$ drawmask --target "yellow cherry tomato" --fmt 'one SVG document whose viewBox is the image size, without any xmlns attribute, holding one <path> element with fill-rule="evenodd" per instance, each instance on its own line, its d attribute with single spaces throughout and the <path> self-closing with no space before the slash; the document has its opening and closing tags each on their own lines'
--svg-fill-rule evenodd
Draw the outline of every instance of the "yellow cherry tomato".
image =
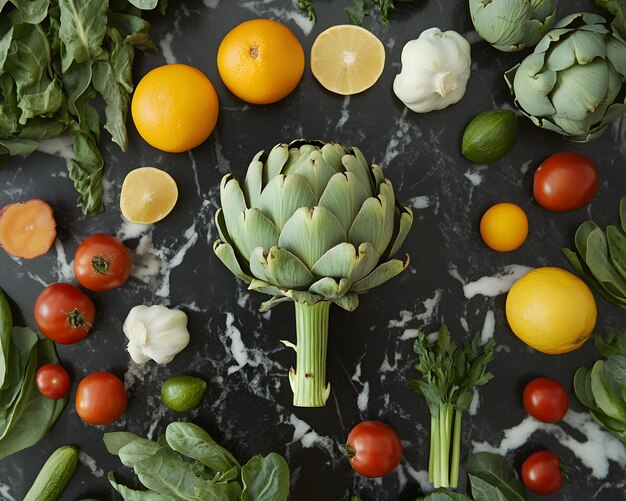
<svg viewBox="0 0 626 501">
<path fill-rule="evenodd" d="M 498 251 L 503 252 L 515 250 L 523 244 L 527 237 L 528 233 L 528 220 L 524 211 L 517 205 L 510 203 L 498 203 L 489 208 L 482 217 L 480 224 L 480 230 L 481 236 L 486 245 L 492 249 Z"/>
</svg>

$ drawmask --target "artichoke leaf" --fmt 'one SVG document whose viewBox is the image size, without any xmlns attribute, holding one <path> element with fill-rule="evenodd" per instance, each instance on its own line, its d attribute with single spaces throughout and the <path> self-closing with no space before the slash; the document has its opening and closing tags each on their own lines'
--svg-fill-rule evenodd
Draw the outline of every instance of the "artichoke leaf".
<svg viewBox="0 0 626 501">
<path fill-rule="evenodd" d="M 397 203 L 395 211 L 394 235 L 392 237 L 388 253 L 383 256 L 384 260 L 394 255 L 395 255 L 404 242 L 413 223 L 413 214 L 410 208 L 409 208 Z"/>
<path fill-rule="evenodd" d="M 607 226 L 606 231 L 606 236 L 611 260 L 616 270 L 621 274 L 622 278 L 626 280 L 626 235 L 615 225 L 612 224 Z"/>
<path fill-rule="evenodd" d="M 559 72 L 577 66 L 584 66 L 593 62 L 598 58 L 602 62 L 606 57 L 607 47 L 603 36 L 593 32 L 582 30 L 575 30 L 569 33 L 567 37 L 562 37 L 557 44 L 552 44 L 545 61 L 546 67 L 550 70 Z"/>
<path fill-rule="evenodd" d="M 544 59 L 543 54 L 531 54 L 517 67 L 513 82 L 513 88 L 516 100 L 520 106 L 527 114 L 535 116 L 550 116 L 557 112 L 548 96 L 552 91 L 556 84 L 557 80 L 557 73 L 544 68 Z"/>
<path fill-rule="evenodd" d="M 237 258 L 233 247 L 227 242 L 217 239 L 213 245 L 213 251 L 223 264 L 237 277 L 247 282 L 251 282 L 254 278 L 244 271 Z"/>
<path fill-rule="evenodd" d="M 270 180 L 263 190 L 257 207 L 272 221 L 277 228 L 282 229 L 287 221 L 294 213 L 298 209 L 302 207 L 311 208 L 315 206 L 316 197 L 311 187 L 305 178 L 297 174 L 291 174 L 287 175 L 279 174 Z"/>
<path fill-rule="evenodd" d="M 606 44 L 607 50 L 607 58 L 618 73 L 622 75 L 626 75 L 626 41 L 618 34 L 613 34 L 615 35 L 609 38 Z"/>
<path fill-rule="evenodd" d="M 285 302 L 291 302 L 293 301 L 290 297 L 286 296 L 273 296 L 272 298 L 262 303 L 259 308 L 259 312 L 265 312 L 278 304 Z"/>
<path fill-rule="evenodd" d="M 620 204 L 619 208 L 620 220 L 622 229 L 626 234 L 626 197 L 622 197 L 620 200 Z"/>
<path fill-rule="evenodd" d="M 316 151 L 316 146 L 312 144 L 302 143 L 295 144 L 292 142 L 289 146 L 288 154 L 289 154 L 286 164 L 284 165 L 282 173 L 286 175 L 289 175 L 297 171 L 303 165 L 310 165 L 309 155 Z"/>
<path fill-rule="evenodd" d="M 347 153 L 344 147 L 336 143 L 327 143 L 322 146 L 321 151 L 324 158 L 330 165 L 334 165 L 338 166 L 338 171 L 342 170 L 341 167 L 341 160 L 343 156 Z"/>
<path fill-rule="evenodd" d="M 306 162 L 299 164 L 297 168 L 293 170 L 293 174 L 297 174 L 306 179 L 312 190 L 315 195 L 315 201 L 317 202 L 321 196 L 330 180 L 338 172 L 337 168 L 330 165 L 324 158 L 319 150 L 314 150 L 309 156 Z M 308 206 L 310 207 L 318 204 L 314 203 Z"/>
<path fill-rule="evenodd" d="M 343 309 L 350 312 L 354 311 L 359 305 L 359 299 L 357 294 L 350 292 L 339 298 L 333 300 L 333 302 Z"/>
<path fill-rule="evenodd" d="M 346 278 L 353 282 L 357 281 L 369 274 L 378 264 L 380 257 L 370 242 L 362 243 L 358 248 L 358 252 L 354 245 L 346 242 L 342 242 L 329 250 L 312 266 L 311 270 L 316 276 L 321 277 Z"/>
<path fill-rule="evenodd" d="M 249 285 L 248 290 L 252 290 L 274 296 L 280 296 L 285 295 L 284 291 L 274 285 L 259 279 L 253 278 Z"/>
<path fill-rule="evenodd" d="M 262 181 L 265 186 L 268 182 L 281 173 L 282 173 L 283 169 L 289 158 L 289 148 L 287 144 L 281 144 L 274 146 L 268 155 L 266 162 L 265 176 Z"/>
<path fill-rule="evenodd" d="M 242 241 L 243 247 L 243 256 L 250 256 L 251 252 L 257 247 L 270 248 L 278 243 L 280 232 L 276 226 L 256 207 L 251 209 L 247 209 L 239 215 L 237 230 Z M 234 232 L 229 233 L 234 240 L 235 237 Z"/>
<path fill-rule="evenodd" d="M 240 187 L 239 183 L 232 174 L 226 174 L 222 179 L 220 186 L 220 190 L 221 206 L 223 211 L 224 229 L 231 237 L 230 242 L 239 253 L 247 257 L 249 254 L 245 252 L 245 238 L 239 226 L 239 217 L 246 209 L 245 197 Z"/>
<path fill-rule="evenodd" d="M 616 296 L 622 300 L 626 300 L 626 279 L 622 278 L 614 268 L 608 257 L 608 246 L 605 235 L 599 227 L 590 233 L 587 239 L 587 246 L 586 263 L 593 275 L 599 282 L 603 283 L 605 287 L 612 295 Z"/>
<path fill-rule="evenodd" d="M 338 283 L 335 279 L 329 277 L 325 277 L 310 285 L 309 291 L 315 294 L 322 296 L 326 299 L 334 300 L 339 298 L 346 294 L 350 290 L 351 282 L 347 278 L 341 278 Z"/>
<path fill-rule="evenodd" d="M 250 265 L 251 270 L 254 275 L 275 285 L 282 289 L 308 289 L 311 284 L 315 282 L 315 278 L 301 260 L 287 250 L 277 246 L 273 246 L 266 254 L 261 247 L 254 249 L 251 256 Z"/>
<path fill-rule="evenodd" d="M 347 172 L 352 172 L 361 184 L 363 189 L 370 194 L 370 196 L 375 194 L 373 187 L 373 182 L 370 173 L 369 165 L 361 153 L 357 148 L 352 148 L 352 154 L 347 154 L 343 156 L 341 162 Z M 355 156 L 357 151 L 360 155 L 359 157 Z"/>
<path fill-rule="evenodd" d="M 389 244 L 394 230 L 393 226 L 395 207 L 395 200 L 393 196 L 393 190 L 389 182 L 385 181 L 381 186 L 381 191 L 377 198 L 370 198 L 366 200 L 353 222 L 348 235 L 348 241 L 356 247 L 362 243 L 368 242 L 372 244 L 379 255 L 383 255 Z"/>
<path fill-rule="evenodd" d="M 603 28 L 606 21 L 605 18 L 597 14 L 586 12 L 578 12 L 565 17 L 555 24 L 555 28 L 566 28 L 570 26 L 575 21 L 582 25 L 602 25 Z M 606 28 L 603 29 L 606 31 Z"/>
<path fill-rule="evenodd" d="M 350 172 L 345 173 L 338 173 L 332 176 L 319 200 L 318 205 L 325 207 L 331 211 L 337 218 L 346 232 L 348 232 L 363 203 L 371 196 L 363 187 L 354 173 Z"/>
<path fill-rule="evenodd" d="M 293 300 L 293 301 L 311 306 L 317 304 L 325 298 L 317 294 L 313 293 L 309 291 L 299 291 L 294 289 L 289 290 L 283 291 L 285 295 Z"/>
<path fill-rule="evenodd" d="M 382 168 L 376 164 L 371 164 L 370 171 L 374 179 L 374 193 L 380 192 L 380 186 L 385 180 L 384 174 Z"/>
<path fill-rule="evenodd" d="M 261 194 L 263 187 L 263 180 L 264 164 L 260 160 L 265 151 L 260 151 L 255 156 L 249 165 L 246 174 L 243 191 L 244 191 L 245 199 L 248 207 L 258 207 Z"/>
<path fill-rule="evenodd" d="M 299 208 L 285 224 L 280 235 L 278 245 L 285 248 L 300 258 L 309 269 L 314 265 L 325 252 L 339 243 L 346 241 L 346 234 L 336 216 L 324 207 L 316 207 L 312 209 L 304 208 Z"/>
<path fill-rule="evenodd" d="M 404 262 L 398 259 L 393 259 L 386 262 L 377 267 L 374 271 L 359 281 L 353 284 L 351 291 L 358 293 L 363 293 L 384 283 L 402 272 L 408 265 L 410 261 L 409 257 L 407 254 Z"/>
</svg>

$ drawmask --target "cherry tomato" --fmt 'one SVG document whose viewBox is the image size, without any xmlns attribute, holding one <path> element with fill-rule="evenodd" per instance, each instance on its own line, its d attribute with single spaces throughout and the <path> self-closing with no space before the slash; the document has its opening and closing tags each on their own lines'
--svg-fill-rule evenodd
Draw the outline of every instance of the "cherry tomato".
<svg viewBox="0 0 626 501">
<path fill-rule="evenodd" d="M 366 477 L 375 478 L 387 475 L 397 467 L 402 457 L 402 446 L 396 432 L 385 424 L 375 421 L 364 421 L 354 427 L 347 438 L 346 452 L 353 470 Z"/>
<path fill-rule="evenodd" d="M 541 206 L 549 210 L 563 212 L 577 209 L 589 203 L 596 194 L 599 183 L 599 176 L 595 165 L 585 156 L 569 152 L 562 152 L 553 155 L 544 161 L 537 169 L 534 174 L 533 189 L 534 197 Z"/>
<path fill-rule="evenodd" d="M 97 372 L 89 375 L 82 379 L 78 385 L 75 402 L 76 409 L 78 414 L 85 422 L 96 425 L 105 424 L 110 424 L 117 420 L 126 410 L 127 402 L 127 397 L 122 381 L 110 372 Z"/>
<path fill-rule="evenodd" d="M 568 410 L 569 400 L 568 394 L 562 384 L 550 378 L 542 377 L 533 380 L 526 385 L 523 392 L 523 404 L 525 409 L 529 415 L 542 422 L 549 423 L 554 423 L 559 421 L 564 417 Z"/>
<path fill-rule="evenodd" d="M 548 451 L 540 451 L 532 454 L 523 462 L 521 471 L 522 473 L 522 480 L 525 485 L 531 492 L 541 495 L 549 495 L 558 491 L 561 487 L 563 483 L 562 465 L 558 456 Z"/>
<path fill-rule="evenodd" d="M 36 384 L 41 394 L 47 398 L 56 400 L 65 396 L 68 392 L 70 385 L 70 378 L 66 369 L 59 364 L 49 363 L 39 368 L 36 374 Z"/>
<path fill-rule="evenodd" d="M 81 286 L 93 291 L 103 291 L 113 289 L 121 286 L 128 280 L 132 266 L 131 254 L 127 247 L 119 240 L 111 235 L 103 234 L 95 234 L 82 241 L 76 252 L 74 260 L 74 273 Z"/>
<path fill-rule="evenodd" d="M 506 252 L 514 250 L 521 246 L 527 238 L 529 226 L 527 217 L 522 208 L 512 203 L 505 202 L 493 205 L 483 215 L 480 222 L 480 233 L 483 240 L 487 246 L 494 250 L 501 252 Z"/>
<path fill-rule="evenodd" d="M 95 317 L 95 307 L 93 302 L 79 289 L 67 283 L 56 283 L 45 288 L 38 297 L 35 303 L 34 312 L 35 321 L 39 329 L 46 337 L 59 344 L 73 344 L 83 339 L 91 330 Z"/>
</svg>

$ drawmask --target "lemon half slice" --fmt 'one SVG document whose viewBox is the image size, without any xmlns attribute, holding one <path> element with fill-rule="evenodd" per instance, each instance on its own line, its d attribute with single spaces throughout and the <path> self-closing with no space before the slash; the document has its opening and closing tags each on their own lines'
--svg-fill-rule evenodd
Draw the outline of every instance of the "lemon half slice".
<svg viewBox="0 0 626 501">
<path fill-rule="evenodd" d="M 351 25 L 336 25 L 322 32 L 314 41 L 311 51 L 311 69 L 313 74 L 323 87 L 330 91 L 343 95 L 351 95 L 359 93 L 373 86 L 383 72 L 385 60 L 385 50 L 381 41 L 373 34 L 362 27 Z"/>
<path fill-rule="evenodd" d="M 166 217 L 175 206 L 178 196 L 178 188 L 173 178 L 165 171 L 152 167 L 140 167 L 129 172 L 123 183 L 120 195 L 120 207 L 123 217 L 132 223 L 145 224 L 151 224 L 159 221 Z"/>
</svg>

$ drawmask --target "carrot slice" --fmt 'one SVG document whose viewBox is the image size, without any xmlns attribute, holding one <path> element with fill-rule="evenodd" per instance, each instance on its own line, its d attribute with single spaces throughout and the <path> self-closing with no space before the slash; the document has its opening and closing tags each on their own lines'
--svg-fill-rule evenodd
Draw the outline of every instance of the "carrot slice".
<svg viewBox="0 0 626 501">
<path fill-rule="evenodd" d="M 39 199 L 33 199 L 26 201 L 7 205 L 0 212 L 0 246 L 10 255 L 27 259 L 32 259 L 44 255 L 51 247 L 56 237 L 56 223 L 52 209 L 49 204 Z"/>
</svg>

